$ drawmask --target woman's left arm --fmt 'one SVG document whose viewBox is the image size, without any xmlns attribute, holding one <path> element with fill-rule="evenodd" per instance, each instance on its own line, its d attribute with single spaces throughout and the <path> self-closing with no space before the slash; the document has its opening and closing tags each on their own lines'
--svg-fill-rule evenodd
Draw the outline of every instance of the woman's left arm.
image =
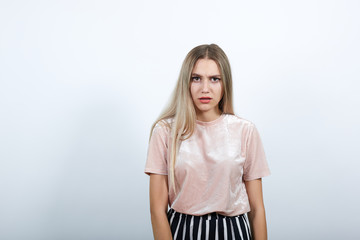
<svg viewBox="0 0 360 240">
<path fill-rule="evenodd" d="M 245 181 L 246 190 L 249 200 L 251 210 L 248 214 L 252 236 L 254 240 L 267 240 L 267 231 L 266 222 L 265 209 L 263 201 L 262 186 L 262 178 L 249 181 Z"/>
</svg>

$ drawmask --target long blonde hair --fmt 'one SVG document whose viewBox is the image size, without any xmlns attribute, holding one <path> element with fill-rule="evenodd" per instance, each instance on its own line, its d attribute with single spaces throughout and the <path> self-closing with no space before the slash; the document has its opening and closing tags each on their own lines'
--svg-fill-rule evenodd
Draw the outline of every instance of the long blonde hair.
<svg viewBox="0 0 360 240">
<path fill-rule="evenodd" d="M 154 128 L 158 122 L 165 123 L 165 126 L 171 131 L 170 156 L 170 184 L 173 188 L 173 189 L 176 194 L 175 179 L 175 167 L 176 157 L 182 141 L 191 137 L 195 130 L 196 113 L 190 90 L 191 75 L 195 64 L 199 59 L 210 59 L 215 61 L 219 67 L 223 84 L 224 92 L 223 96 L 218 105 L 221 113 L 234 114 L 233 107 L 232 75 L 229 61 L 223 50 L 217 44 L 204 44 L 194 48 L 188 53 L 183 62 L 176 86 L 172 93 L 170 100 L 161 113 L 157 120 L 153 124 L 151 128 L 149 140 L 150 140 Z M 161 120 L 173 119 L 173 123 L 171 125 L 166 121 Z"/>
</svg>

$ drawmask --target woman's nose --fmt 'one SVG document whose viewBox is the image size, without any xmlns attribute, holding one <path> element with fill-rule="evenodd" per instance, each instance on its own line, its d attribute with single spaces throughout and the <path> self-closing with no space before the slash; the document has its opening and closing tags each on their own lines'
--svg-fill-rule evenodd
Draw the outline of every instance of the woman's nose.
<svg viewBox="0 0 360 240">
<path fill-rule="evenodd" d="M 206 80 L 202 81 L 202 85 L 201 88 L 203 92 L 208 92 L 209 90 L 209 80 L 205 79 Z"/>
</svg>

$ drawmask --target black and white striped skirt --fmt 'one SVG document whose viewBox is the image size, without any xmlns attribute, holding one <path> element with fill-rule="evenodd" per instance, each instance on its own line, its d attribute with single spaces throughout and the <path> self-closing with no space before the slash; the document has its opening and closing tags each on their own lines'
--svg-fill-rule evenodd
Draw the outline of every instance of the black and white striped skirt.
<svg viewBox="0 0 360 240">
<path fill-rule="evenodd" d="M 190 215 L 178 212 L 171 208 L 170 207 L 167 214 L 172 234 L 174 240 L 251 240 L 252 238 L 248 220 L 246 214 L 242 214 L 237 216 L 225 216 L 214 212 L 212 213 L 199 216 Z"/>
</svg>

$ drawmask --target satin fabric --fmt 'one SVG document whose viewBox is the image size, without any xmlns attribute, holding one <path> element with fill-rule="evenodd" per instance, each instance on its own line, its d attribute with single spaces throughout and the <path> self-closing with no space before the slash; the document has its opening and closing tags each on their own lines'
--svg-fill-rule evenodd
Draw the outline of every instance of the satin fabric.
<svg viewBox="0 0 360 240">
<path fill-rule="evenodd" d="M 244 181 L 248 181 L 270 175 L 270 172 L 260 136 L 254 124 L 248 120 L 242 118 L 235 115 L 223 113 L 219 118 L 209 122 L 205 122 L 197 120 L 194 134 L 188 139 L 181 143 L 175 166 L 176 186 L 179 192 L 175 193 L 169 186 L 169 206 L 179 212 L 198 216 L 214 212 L 227 216 L 236 216 L 250 211 L 250 207 Z M 145 173 L 168 174 L 169 168 L 170 130 L 163 125 L 158 123 L 155 127 L 149 143 Z M 167 120 L 170 124 L 172 119 Z"/>
</svg>

